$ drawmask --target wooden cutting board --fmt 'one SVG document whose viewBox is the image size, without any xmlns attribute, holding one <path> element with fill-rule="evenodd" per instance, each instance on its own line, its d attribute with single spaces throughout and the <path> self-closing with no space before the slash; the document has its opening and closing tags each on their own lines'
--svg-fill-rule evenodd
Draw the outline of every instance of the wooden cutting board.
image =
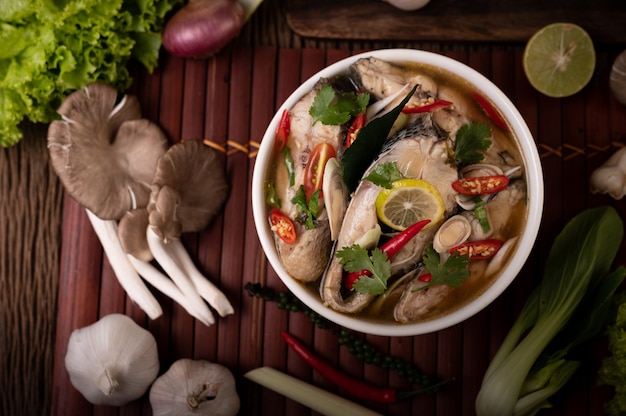
<svg viewBox="0 0 626 416">
<path fill-rule="evenodd" d="M 380 0 L 288 0 L 287 20 L 290 26 L 297 34 L 306 37 L 341 39 L 429 41 L 525 41 L 538 29 L 550 23 L 564 21 L 575 23 L 586 29 L 596 43 L 626 43 L 626 1 L 620 0 L 432 0 L 423 8 L 412 12 L 402 11 Z"/>
</svg>

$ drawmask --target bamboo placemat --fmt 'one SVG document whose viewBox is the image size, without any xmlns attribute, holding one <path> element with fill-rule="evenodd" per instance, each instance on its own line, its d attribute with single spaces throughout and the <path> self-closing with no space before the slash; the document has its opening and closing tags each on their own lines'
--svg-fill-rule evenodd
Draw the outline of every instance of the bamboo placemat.
<svg viewBox="0 0 626 416">
<path fill-rule="evenodd" d="M 157 340 L 163 372 L 178 358 L 206 359 L 226 365 L 236 374 L 242 405 L 241 415 L 310 415 L 308 409 L 247 381 L 242 376 L 246 371 L 265 364 L 332 391 L 337 391 L 287 350 L 279 332 L 289 330 L 334 365 L 349 373 L 381 386 L 408 387 L 394 372 L 363 364 L 338 345 L 336 335 L 313 326 L 303 314 L 280 310 L 274 305 L 246 295 L 244 285 L 248 282 L 258 282 L 280 291 L 285 289 L 261 252 L 252 218 L 250 188 L 255 151 L 275 110 L 301 82 L 325 66 L 358 51 L 236 47 L 206 61 L 166 58 L 156 73 L 149 76 L 138 73 L 131 93 L 138 95 L 145 117 L 158 123 L 175 142 L 184 138 L 204 140 L 223 151 L 232 192 L 221 215 L 203 232 L 185 237 L 184 242 L 202 271 L 226 293 L 237 312 L 208 328 L 194 321 L 181 308 L 157 294 L 165 314 L 152 322 L 127 299 L 115 278 L 84 213 L 70 197 L 65 199 L 53 390 L 53 415 L 151 414 L 146 397 L 120 409 L 92 406 L 72 387 L 62 362 L 71 330 L 90 324 L 107 313 L 124 312 L 153 333 Z M 542 158 L 546 183 L 545 213 L 535 250 L 513 285 L 489 307 L 464 323 L 432 334 L 401 338 L 362 336 L 381 350 L 414 362 L 428 375 L 455 381 L 436 395 L 416 397 L 411 401 L 386 407 L 372 403 L 370 407 L 390 415 L 473 415 L 474 402 L 485 368 L 540 275 L 550 245 L 567 220 L 588 205 L 613 204 L 625 215 L 624 201 L 615 202 L 605 196 L 589 194 L 587 182 L 590 172 L 626 141 L 626 109 L 613 100 L 608 91 L 608 74 L 613 53 L 600 52 L 595 77 L 585 91 L 566 99 L 552 99 L 541 96 L 529 86 L 522 71 L 520 48 L 492 48 L 476 50 L 445 50 L 437 51 L 466 63 L 489 77 L 509 96 L 525 118 L 537 142 Z M 553 401 L 556 415 L 598 414 L 611 391 L 595 386 L 594 369 L 605 350 L 605 342 L 601 337 L 590 347 L 593 359 Z M 619 261 L 626 261 L 623 249 Z"/>
</svg>

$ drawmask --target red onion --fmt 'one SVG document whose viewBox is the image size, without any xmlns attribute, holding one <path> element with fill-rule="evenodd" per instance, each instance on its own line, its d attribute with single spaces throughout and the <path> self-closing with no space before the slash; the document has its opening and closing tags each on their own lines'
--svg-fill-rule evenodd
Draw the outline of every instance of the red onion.
<svg viewBox="0 0 626 416">
<path fill-rule="evenodd" d="M 239 32 L 245 22 L 244 8 L 235 0 L 190 0 L 188 4 L 175 13 L 173 17 L 166 23 L 163 33 L 163 46 L 172 55 L 185 58 L 190 57 L 201 58 L 208 57 L 216 53 L 232 40 Z"/>
</svg>

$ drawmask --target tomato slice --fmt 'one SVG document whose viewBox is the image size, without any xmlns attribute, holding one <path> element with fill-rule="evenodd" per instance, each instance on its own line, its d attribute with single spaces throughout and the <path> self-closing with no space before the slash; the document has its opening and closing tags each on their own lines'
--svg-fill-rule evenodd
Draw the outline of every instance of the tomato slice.
<svg viewBox="0 0 626 416">
<path fill-rule="evenodd" d="M 348 148 L 355 140 L 357 136 L 359 131 L 365 124 L 365 113 L 359 113 L 355 118 L 348 131 L 346 137 L 345 143 L 345 147 Z"/>
<path fill-rule="evenodd" d="M 287 142 L 290 132 L 290 120 L 289 113 L 287 109 L 285 109 L 282 115 L 277 128 L 275 136 L 275 148 L 276 152 L 281 152 L 285 146 Z"/>
<path fill-rule="evenodd" d="M 332 145 L 328 143 L 320 143 L 315 146 L 310 155 L 304 170 L 304 184 L 305 194 L 308 200 L 317 190 L 322 190 L 322 183 L 324 170 L 326 162 L 331 158 L 336 157 L 336 152 Z"/>
<path fill-rule="evenodd" d="M 412 104 L 408 105 L 403 108 L 402 112 L 406 114 L 421 113 L 429 112 L 438 110 L 452 105 L 453 103 L 445 100 L 437 99 L 432 102 L 427 102 L 423 104 Z"/>
<path fill-rule="evenodd" d="M 496 175 L 492 176 L 470 177 L 460 179 L 452 183 L 452 186 L 454 190 L 462 194 L 470 195 L 491 194 L 498 192 L 507 187 L 509 183 L 509 179 L 504 175 Z"/>
<path fill-rule="evenodd" d="M 466 242 L 450 250 L 450 254 L 458 253 L 461 255 L 468 255 L 470 260 L 477 260 L 488 259 L 494 256 L 503 244 L 503 241 L 495 239 L 487 239 L 485 240 Z"/>
<path fill-rule="evenodd" d="M 270 212 L 270 216 L 271 230 L 277 234 L 285 243 L 289 244 L 293 244 L 296 239 L 296 232 L 294 224 L 290 218 L 288 217 L 277 208 L 273 208 Z"/>
</svg>

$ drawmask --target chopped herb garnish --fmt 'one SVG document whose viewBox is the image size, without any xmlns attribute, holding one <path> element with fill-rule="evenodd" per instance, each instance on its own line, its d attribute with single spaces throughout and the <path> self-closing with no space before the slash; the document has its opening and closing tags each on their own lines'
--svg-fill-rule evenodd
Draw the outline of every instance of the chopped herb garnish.
<svg viewBox="0 0 626 416">
<path fill-rule="evenodd" d="M 456 135 L 456 142 L 454 152 L 456 162 L 460 165 L 466 165 L 474 163 L 478 163 L 482 161 L 484 157 L 483 152 L 488 149 L 492 142 L 488 138 L 492 135 L 488 125 L 483 123 L 474 122 L 461 126 Z"/>
<path fill-rule="evenodd" d="M 363 275 L 354 282 L 353 288 L 360 293 L 368 293 L 374 295 L 379 295 L 383 294 L 387 287 L 387 281 L 391 275 L 391 263 L 387 255 L 380 248 L 376 248 L 370 253 L 364 248 L 356 244 L 337 251 L 336 256 L 340 259 L 340 263 L 347 272 L 359 272 L 363 270 L 367 270 L 371 272 L 371 276 Z"/>
<path fill-rule="evenodd" d="M 281 208 L 281 201 L 278 197 L 276 191 L 274 182 L 266 182 L 265 187 L 265 192 L 266 202 L 269 207 Z"/>
<path fill-rule="evenodd" d="M 388 189 L 392 189 L 392 182 L 403 178 L 403 174 L 399 171 L 395 162 L 387 162 L 379 165 L 375 167 L 371 173 L 363 179 L 371 182 L 377 185 Z"/>
<path fill-rule="evenodd" d="M 284 163 L 286 167 L 289 177 L 289 184 L 290 186 L 294 186 L 295 180 L 295 172 L 293 159 L 290 152 L 288 147 L 284 147 L 282 152 L 283 156 Z"/>
<path fill-rule="evenodd" d="M 474 215 L 478 221 L 482 228 L 483 232 L 488 233 L 491 229 L 485 206 L 485 202 L 478 196 L 474 197 L 475 206 L 474 211 Z"/>
<path fill-rule="evenodd" d="M 319 206 L 319 196 L 322 191 L 319 190 L 312 194 L 311 198 L 307 202 L 307 200 L 303 185 L 302 184 L 291 201 L 295 205 L 299 214 L 295 219 L 298 222 L 304 225 L 306 229 L 314 229 L 315 227 L 314 221 L 319 214 L 320 207 Z"/>
<path fill-rule="evenodd" d="M 429 283 L 422 287 L 415 290 L 423 290 L 431 286 L 438 284 L 445 284 L 454 287 L 458 287 L 470 276 L 469 265 L 469 256 L 456 253 L 450 255 L 442 265 L 439 254 L 434 249 L 432 245 L 427 247 L 424 253 L 423 260 L 424 266 L 430 273 L 432 277 Z"/>
<path fill-rule="evenodd" d="M 349 121 L 351 117 L 364 112 L 369 100 L 369 94 L 365 93 L 356 94 L 352 92 L 337 94 L 333 88 L 327 84 L 322 87 L 318 92 L 308 113 L 313 117 L 313 124 L 319 121 L 327 125 L 340 125 Z"/>
</svg>

